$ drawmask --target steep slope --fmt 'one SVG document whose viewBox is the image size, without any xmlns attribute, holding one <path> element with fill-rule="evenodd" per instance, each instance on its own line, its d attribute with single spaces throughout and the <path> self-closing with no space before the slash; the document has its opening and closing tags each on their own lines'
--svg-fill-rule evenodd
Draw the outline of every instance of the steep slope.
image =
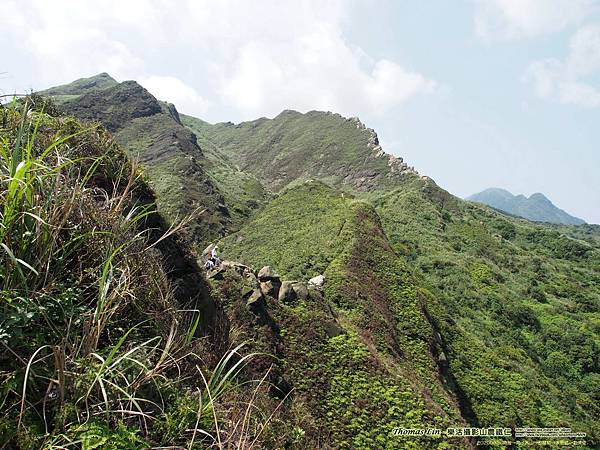
<svg viewBox="0 0 600 450">
<path fill-rule="evenodd" d="M 592 443 L 599 440 L 596 424 L 600 415 L 598 400 L 600 332 L 598 325 L 600 305 L 600 248 L 596 237 L 586 242 L 571 238 L 549 227 L 511 218 L 474 204 L 458 202 L 456 210 L 448 210 L 432 203 L 420 190 L 397 190 L 372 199 L 395 250 L 406 255 L 431 292 L 444 306 L 444 313 L 435 316 L 447 346 L 449 364 L 465 397 L 469 399 L 476 421 L 485 427 L 493 424 L 552 427 L 559 424 L 586 431 Z"/>
<path fill-rule="evenodd" d="M 241 170 L 253 174 L 268 188 L 275 192 L 298 180 L 319 179 L 333 185 L 361 192 L 384 186 L 392 185 L 417 176 L 416 172 L 400 159 L 387 154 L 382 150 L 375 132 L 361 123 L 358 118 L 347 119 L 335 113 L 314 111 L 304 114 L 294 111 L 284 111 L 273 119 L 263 119 L 238 124 L 224 123 L 214 125 L 183 115 L 182 122 L 195 132 L 211 142 Z"/>
<path fill-rule="evenodd" d="M 382 229 L 379 218 L 370 205 L 340 193 L 321 183 L 313 181 L 289 189 L 272 202 L 243 228 L 222 241 L 223 257 L 237 259 L 257 267 L 270 261 L 286 280 L 306 280 L 316 274 L 324 273 L 326 282 L 323 292 L 311 290 L 307 300 L 269 302 L 269 312 L 281 331 L 280 355 L 286 375 L 294 387 L 295 413 L 304 418 L 299 425 L 305 430 L 309 439 L 307 447 L 376 448 L 436 448 L 441 443 L 433 438 L 391 437 L 393 427 L 416 428 L 436 424 L 442 427 L 462 422 L 460 402 L 453 391 L 453 379 L 444 362 L 444 348 L 431 317 L 439 307 L 434 299 L 421 289 L 403 259 L 392 250 Z M 454 448 L 469 447 L 466 442 L 456 439 Z M 260 341 L 254 333 L 252 342 Z"/>
<path fill-rule="evenodd" d="M 222 193 L 230 214 L 232 223 L 228 229 L 236 229 L 242 224 L 258 209 L 271 199 L 271 193 L 258 178 L 249 172 L 243 171 L 203 132 L 204 128 L 211 126 L 203 121 L 189 116 L 181 115 L 183 123 L 194 133 L 203 152 L 204 160 L 203 166 L 213 183 Z"/>
<path fill-rule="evenodd" d="M 572 216 L 556 206 L 541 193 L 537 193 L 533 194 L 528 198 L 522 195 L 516 196 L 505 190 L 497 188 L 490 188 L 466 198 L 468 200 L 482 203 L 505 212 L 534 221 L 571 225 L 580 225 L 586 223 L 583 220 Z"/>
<path fill-rule="evenodd" d="M 147 175 L 149 182 L 157 194 L 157 204 L 159 209 L 171 223 L 189 216 L 194 216 L 186 229 L 195 241 L 201 244 L 222 235 L 230 222 L 230 216 L 222 195 L 215 186 L 203 167 L 204 157 L 194 134 L 181 125 L 177 111 L 172 105 L 160 102 L 145 89 L 134 81 L 117 83 L 104 73 L 93 78 L 78 80 L 71 84 L 51 89 L 42 93 L 61 100 L 61 109 L 85 121 L 99 121 L 113 134 L 115 139 L 132 158 L 138 159 Z"/>
<path fill-rule="evenodd" d="M 567 426 L 587 432 L 592 443 L 599 439 L 595 425 L 599 417 L 597 389 L 600 378 L 598 311 L 600 307 L 600 248 L 595 240 L 585 243 L 541 225 L 532 225 L 468 203 L 433 201 L 430 193 L 419 184 L 389 192 L 374 191 L 364 198 L 370 203 L 355 200 L 313 182 L 286 191 L 241 230 L 222 241 L 225 255 L 259 266 L 270 262 L 287 277 L 305 280 L 319 273 L 325 273 L 325 301 L 335 312 L 346 333 L 355 332 L 377 361 L 415 381 L 415 396 L 422 385 L 429 385 L 436 405 L 449 405 L 471 425 L 492 426 Z M 298 345 L 306 345 L 303 326 L 294 325 L 303 332 L 292 339 Z M 369 203 L 374 205 L 383 223 L 383 228 Z"/>
<path fill-rule="evenodd" d="M 198 371 L 202 370 L 210 378 L 219 359 L 224 317 L 210 293 L 209 287 L 187 243 L 178 232 L 169 234 L 162 218 L 152 210 L 154 194 L 103 127 L 83 125 L 71 117 L 54 117 L 42 112 L 49 110 L 28 97 L 21 102 L 0 107 L 0 245 L 0 389 L 3 398 L 0 413 L 0 448 L 20 450 L 59 448 L 93 448 L 146 449 L 173 445 L 191 448 L 195 439 L 188 430 L 203 422 L 202 427 L 210 433 L 214 407 L 198 410 L 199 399 L 206 401 L 207 394 Z M 207 435 L 195 438 L 197 448 L 209 448 L 213 441 Z M 184 405 L 193 405 L 191 415 Z"/>
</svg>

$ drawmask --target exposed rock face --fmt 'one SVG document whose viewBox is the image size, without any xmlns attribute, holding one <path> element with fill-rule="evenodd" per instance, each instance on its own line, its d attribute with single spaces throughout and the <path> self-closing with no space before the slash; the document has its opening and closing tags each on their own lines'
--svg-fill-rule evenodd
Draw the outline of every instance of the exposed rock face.
<svg viewBox="0 0 600 450">
<path fill-rule="evenodd" d="M 262 268 L 261 268 L 259 272 L 258 273 L 258 278 L 260 282 L 277 280 L 281 279 L 274 269 L 270 266 L 266 266 Z"/>
<path fill-rule="evenodd" d="M 122 146 L 131 157 L 136 159 L 144 168 L 152 187 L 157 195 L 157 207 L 160 213 L 170 221 L 177 217 L 186 217 L 197 214 L 205 215 L 201 220 L 193 220 L 187 228 L 193 239 L 202 244 L 222 236 L 231 222 L 231 217 L 222 193 L 207 173 L 203 165 L 205 158 L 198 144 L 195 134 L 182 125 L 180 117 L 174 105 L 159 101 L 143 87 L 134 81 L 118 83 L 105 73 L 91 78 L 78 80 L 68 85 L 42 92 L 60 99 L 60 108 L 71 115 L 86 121 L 99 121 L 113 134 L 116 142 Z"/>
<path fill-rule="evenodd" d="M 262 292 L 265 296 L 273 297 L 274 298 L 278 298 L 279 292 L 281 285 L 281 283 L 277 281 L 273 281 L 269 280 L 270 281 L 261 281 L 260 284 L 260 288 Z"/>
<path fill-rule="evenodd" d="M 284 281 L 281 286 L 279 291 L 278 300 L 281 302 L 288 303 L 293 301 L 297 298 L 296 293 L 293 287 L 293 282 L 289 281 Z"/>
<path fill-rule="evenodd" d="M 298 282 L 292 283 L 292 287 L 296 297 L 301 300 L 307 300 L 309 297 L 309 292 L 307 287 L 304 283 Z"/>
<path fill-rule="evenodd" d="M 265 301 L 264 297 L 262 293 L 259 289 L 254 289 L 250 296 L 246 301 L 246 305 L 251 312 L 258 314 L 265 308 Z"/>
</svg>

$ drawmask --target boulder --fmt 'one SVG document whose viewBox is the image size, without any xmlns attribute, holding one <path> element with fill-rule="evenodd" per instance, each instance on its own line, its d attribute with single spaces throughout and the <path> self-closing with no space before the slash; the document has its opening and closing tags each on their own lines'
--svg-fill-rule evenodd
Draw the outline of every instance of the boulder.
<svg viewBox="0 0 600 450">
<path fill-rule="evenodd" d="M 266 266 L 262 268 L 261 268 L 259 272 L 258 273 L 258 277 L 259 281 L 263 282 L 266 281 L 279 280 L 280 278 L 279 276 L 274 269 L 270 266 Z"/>
<path fill-rule="evenodd" d="M 325 280 L 324 275 L 319 275 L 310 279 L 308 283 L 313 286 L 318 287 L 322 287 L 324 283 Z"/>
<path fill-rule="evenodd" d="M 256 314 L 260 312 L 265 306 L 265 300 L 263 295 L 261 291 L 257 289 L 255 289 L 250 296 L 246 302 L 246 305 L 250 311 Z"/>
<path fill-rule="evenodd" d="M 221 266 L 219 266 L 207 272 L 207 279 L 219 280 L 223 280 L 224 278 L 225 268 Z"/>
<path fill-rule="evenodd" d="M 307 300 L 309 296 L 309 292 L 307 287 L 304 283 L 298 282 L 292 284 L 292 286 L 297 298 L 301 299 L 302 300 Z"/>
<path fill-rule="evenodd" d="M 260 282 L 260 289 L 265 296 L 269 296 L 274 298 L 278 298 L 279 293 L 281 285 L 281 283 L 277 281 L 273 281 L 269 280 L 270 281 L 264 281 Z"/>
<path fill-rule="evenodd" d="M 279 301 L 284 302 L 289 302 L 294 301 L 297 297 L 296 293 L 293 287 L 293 282 L 289 281 L 284 281 L 281 285 L 278 297 Z"/>
<path fill-rule="evenodd" d="M 241 294 L 243 299 L 249 298 L 251 294 L 255 291 L 255 287 L 254 286 L 244 285 L 241 290 Z"/>
</svg>

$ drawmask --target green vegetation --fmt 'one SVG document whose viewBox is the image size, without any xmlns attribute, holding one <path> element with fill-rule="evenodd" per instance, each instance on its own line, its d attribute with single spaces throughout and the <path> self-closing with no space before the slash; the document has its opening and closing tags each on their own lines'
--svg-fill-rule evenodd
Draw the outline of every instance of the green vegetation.
<svg viewBox="0 0 600 450">
<path fill-rule="evenodd" d="M 227 157 L 218 145 L 211 141 L 203 131 L 208 124 L 191 116 L 181 115 L 182 123 L 196 134 L 200 146 L 205 160 L 203 166 L 213 183 L 223 194 L 224 202 L 227 206 L 232 219 L 232 223 L 228 230 L 234 230 L 238 228 L 259 208 L 269 200 L 270 196 L 265 188 L 255 176 L 243 171 Z"/>
<path fill-rule="evenodd" d="M 277 192 L 291 183 L 311 179 L 319 179 L 331 185 L 364 191 L 375 186 L 386 186 L 398 182 L 403 178 L 401 174 L 403 167 L 395 166 L 394 173 L 386 155 L 377 156 L 377 136 L 356 119 L 346 119 L 338 114 L 314 111 L 304 114 L 293 111 L 284 111 L 272 120 L 262 118 L 254 121 L 237 124 L 227 123 L 211 124 L 189 117 L 184 117 L 184 124 L 211 143 L 240 170 L 253 175 L 269 190 Z"/>
<path fill-rule="evenodd" d="M 307 279 L 324 272 L 331 261 L 340 251 L 344 243 L 341 238 L 344 227 L 351 214 L 352 197 L 343 196 L 320 182 L 308 182 L 298 188 L 294 188 L 272 201 L 252 220 L 240 231 L 229 235 L 223 242 L 222 249 L 223 255 L 257 267 L 268 265 L 276 267 L 280 274 L 290 279 Z"/>
<path fill-rule="evenodd" d="M 397 448 L 399 440 L 390 435 L 395 426 L 416 427 L 434 423 L 444 427 L 461 421 L 454 399 L 447 393 L 438 378 L 438 369 L 430 350 L 434 340 L 432 327 L 424 310 L 424 299 L 406 264 L 392 251 L 374 210 L 368 204 L 339 193 L 320 182 L 307 182 L 285 191 L 239 231 L 222 241 L 223 253 L 258 267 L 270 260 L 286 279 L 306 279 L 323 272 L 327 280 L 323 297 L 313 291 L 310 300 L 289 306 L 277 304 L 270 305 L 270 311 L 282 330 L 282 342 L 285 347 L 284 368 L 295 388 L 296 403 L 303 405 L 301 426 L 309 443 L 321 435 L 330 436 L 330 443 L 346 448 Z M 409 448 L 443 448 L 444 443 L 425 439 L 402 443 Z"/>
<path fill-rule="evenodd" d="M 179 115 L 173 106 L 158 101 L 135 82 L 116 83 L 105 74 L 51 90 L 63 109 L 90 123 L 84 126 L 34 95 L 32 112 L 15 105 L 2 109 L 0 266 L 1 440 L 16 448 L 80 446 L 98 448 L 111 444 L 126 448 L 161 446 L 252 448 L 471 448 L 472 441 L 392 436 L 393 427 L 514 426 L 570 427 L 587 433 L 590 449 L 600 445 L 597 423 L 600 417 L 600 226 L 535 224 L 455 197 L 382 152 L 375 134 L 358 121 L 330 113 L 285 111 L 273 119 L 212 125 L 192 117 Z M 318 274 L 326 276 L 323 288 L 309 287 L 305 296 L 279 301 L 265 292 L 251 271 L 270 264 L 285 280 L 304 282 Z M 198 253 L 210 241 L 219 241 L 223 257 L 252 267 L 230 264 L 206 280 L 198 269 Z M 112 131 L 113 141 L 96 120 Z M 240 341 L 247 345 L 229 352 Z"/>
<path fill-rule="evenodd" d="M 210 300 L 201 290 L 188 293 L 195 303 L 184 303 L 187 293 L 175 289 L 176 279 L 168 270 L 169 253 L 179 262 L 190 258 L 175 228 L 167 232 L 153 209 L 152 196 L 139 169 L 132 165 L 101 126 L 86 127 L 70 117 L 54 117 L 42 112 L 50 106 L 28 100 L 0 108 L 0 343 L 0 377 L 1 383 L 0 446 L 4 448 L 118 448 L 141 449 L 149 446 L 182 445 L 188 448 L 204 448 L 217 442 L 256 442 L 265 425 L 263 418 L 244 414 L 264 387 L 241 388 L 237 380 L 247 383 L 245 367 L 254 354 L 243 352 L 240 346 L 230 351 L 220 350 L 203 336 L 212 334 Z M 232 410 L 237 409 L 239 420 L 231 425 Z M 208 290 L 206 285 L 192 288 Z"/>
<path fill-rule="evenodd" d="M 181 125 L 177 111 L 173 106 L 159 101 L 140 85 L 133 81 L 118 83 L 104 73 L 94 77 L 78 80 L 71 84 L 51 89 L 43 92 L 59 102 L 60 109 L 86 122 L 95 123 L 99 122 L 112 133 L 116 142 L 123 148 L 130 158 L 137 160 L 148 176 L 147 181 L 157 195 L 157 208 L 167 222 L 171 224 L 192 216 L 182 231 L 200 248 L 212 239 L 222 236 L 230 226 L 231 217 L 220 191 L 213 183 L 203 167 L 204 158 L 194 135 Z"/>
<path fill-rule="evenodd" d="M 596 424 L 600 413 L 597 407 L 597 392 L 593 387 L 599 373 L 600 330 L 598 326 L 600 299 L 599 269 L 600 254 L 593 238 L 586 242 L 573 239 L 550 228 L 503 216 L 488 209 L 463 203 L 454 210 L 415 208 L 416 204 L 427 204 L 429 199 L 420 192 L 379 195 L 373 199 L 397 251 L 406 252 L 427 288 L 444 306 L 445 312 L 437 316 L 441 332 L 447 342 L 450 366 L 464 394 L 470 400 L 476 420 L 485 427 L 496 423 L 552 427 L 558 424 L 586 431 L 594 443 L 598 440 Z"/>
</svg>

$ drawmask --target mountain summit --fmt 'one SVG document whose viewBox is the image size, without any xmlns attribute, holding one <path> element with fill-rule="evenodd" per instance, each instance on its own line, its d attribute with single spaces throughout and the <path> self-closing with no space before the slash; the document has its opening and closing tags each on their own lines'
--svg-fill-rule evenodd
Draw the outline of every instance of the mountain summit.
<svg viewBox="0 0 600 450">
<path fill-rule="evenodd" d="M 578 225 L 585 224 L 584 220 L 570 215 L 563 210 L 555 206 L 547 197 L 540 193 L 534 193 L 529 198 L 523 195 L 514 195 L 509 191 L 499 188 L 490 188 L 466 198 L 468 200 L 482 203 L 505 212 L 536 222 L 544 222 L 571 225 Z"/>
</svg>

